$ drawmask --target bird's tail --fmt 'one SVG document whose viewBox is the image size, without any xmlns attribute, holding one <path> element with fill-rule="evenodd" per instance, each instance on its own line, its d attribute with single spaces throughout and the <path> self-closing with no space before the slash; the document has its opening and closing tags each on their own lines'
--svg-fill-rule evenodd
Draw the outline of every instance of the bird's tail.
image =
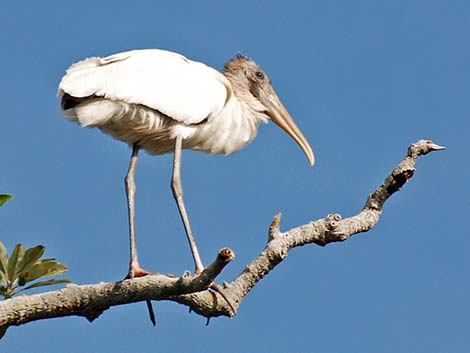
<svg viewBox="0 0 470 353">
<path fill-rule="evenodd" d="M 79 122 L 82 127 L 93 127 L 102 125 L 109 121 L 114 116 L 120 113 L 124 108 L 119 103 L 98 97 L 90 97 L 80 98 L 74 97 L 64 92 L 60 92 L 61 104 L 61 114 L 67 119 L 72 121 Z"/>
</svg>

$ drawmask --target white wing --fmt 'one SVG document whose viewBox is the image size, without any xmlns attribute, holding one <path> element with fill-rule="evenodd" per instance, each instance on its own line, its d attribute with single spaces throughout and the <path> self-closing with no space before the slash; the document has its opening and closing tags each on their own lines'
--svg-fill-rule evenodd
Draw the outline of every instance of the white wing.
<svg viewBox="0 0 470 353">
<path fill-rule="evenodd" d="M 221 73 L 201 63 L 190 60 L 179 54 L 163 50 L 152 49 L 125 52 L 102 58 L 97 57 L 86 59 L 71 66 L 60 82 L 58 95 L 62 96 L 64 92 L 75 97 L 80 98 L 95 96 L 122 101 L 133 104 L 140 104 L 159 111 L 173 119 L 189 124 L 199 123 L 213 114 L 217 114 L 224 106 L 230 97 L 231 87 L 229 82 Z"/>
</svg>

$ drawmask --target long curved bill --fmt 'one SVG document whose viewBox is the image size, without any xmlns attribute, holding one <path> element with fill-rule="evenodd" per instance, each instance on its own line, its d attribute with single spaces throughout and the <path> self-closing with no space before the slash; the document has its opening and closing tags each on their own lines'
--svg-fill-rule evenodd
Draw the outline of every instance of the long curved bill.
<svg viewBox="0 0 470 353">
<path fill-rule="evenodd" d="M 274 91 L 267 93 L 263 90 L 261 90 L 259 96 L 260 101 L 264 104 L 267 109 L 268 114 L 275 123 L 294 139 L 303 151 L 308 159 L 310 164 L 312 167 L 315 161 L 313 150 L 310 145 L 286 109 L 283 105 Z"/>
</svg>

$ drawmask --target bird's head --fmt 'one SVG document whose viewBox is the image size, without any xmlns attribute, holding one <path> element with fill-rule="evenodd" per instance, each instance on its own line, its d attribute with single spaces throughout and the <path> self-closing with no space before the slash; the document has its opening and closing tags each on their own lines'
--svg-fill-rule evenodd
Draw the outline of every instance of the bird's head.
<svg viewBox="0 0 470 353">
<path fill-rule="evenodd" d="M 225 64 L 223 73 L 229 80 L 232 85 L 235 95 L 249 105 L 251 109 L 266 116 L 290 135 L 294 139 L 304 152 L 312 166 L 314 163 L 314 155 L 310 145 L 284 106 L 281 102 L 272 86 L 271 81 L 264 71 L 252 60 L 240 54 L 238 54 Z"/>
</svg>

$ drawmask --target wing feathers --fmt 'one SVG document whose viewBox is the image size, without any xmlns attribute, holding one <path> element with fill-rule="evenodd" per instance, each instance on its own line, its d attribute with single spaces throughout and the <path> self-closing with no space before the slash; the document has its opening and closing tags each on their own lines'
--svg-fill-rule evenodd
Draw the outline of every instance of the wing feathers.
<svg viewBox="0 0 470 353">
<path fill-rule="evenodd" d="M 231 97 L 231 86 L 227 79 L 219 72 L 201 63 L 192 61 L 179 54 L 167 51 L 154 49 L 147 49 L 121 53 L 102 58 L 89 58 L 72 65 L 67 71 L 59 86 L 59 97 L 65 93 L 78 98 L 94 96 L 107 98 L 133 104 L 140 104 L 159 111 L 173 119 L 180 121 L 186 124 L 196 124 L 217 113 L 222 109 Z"/>
</svg>

